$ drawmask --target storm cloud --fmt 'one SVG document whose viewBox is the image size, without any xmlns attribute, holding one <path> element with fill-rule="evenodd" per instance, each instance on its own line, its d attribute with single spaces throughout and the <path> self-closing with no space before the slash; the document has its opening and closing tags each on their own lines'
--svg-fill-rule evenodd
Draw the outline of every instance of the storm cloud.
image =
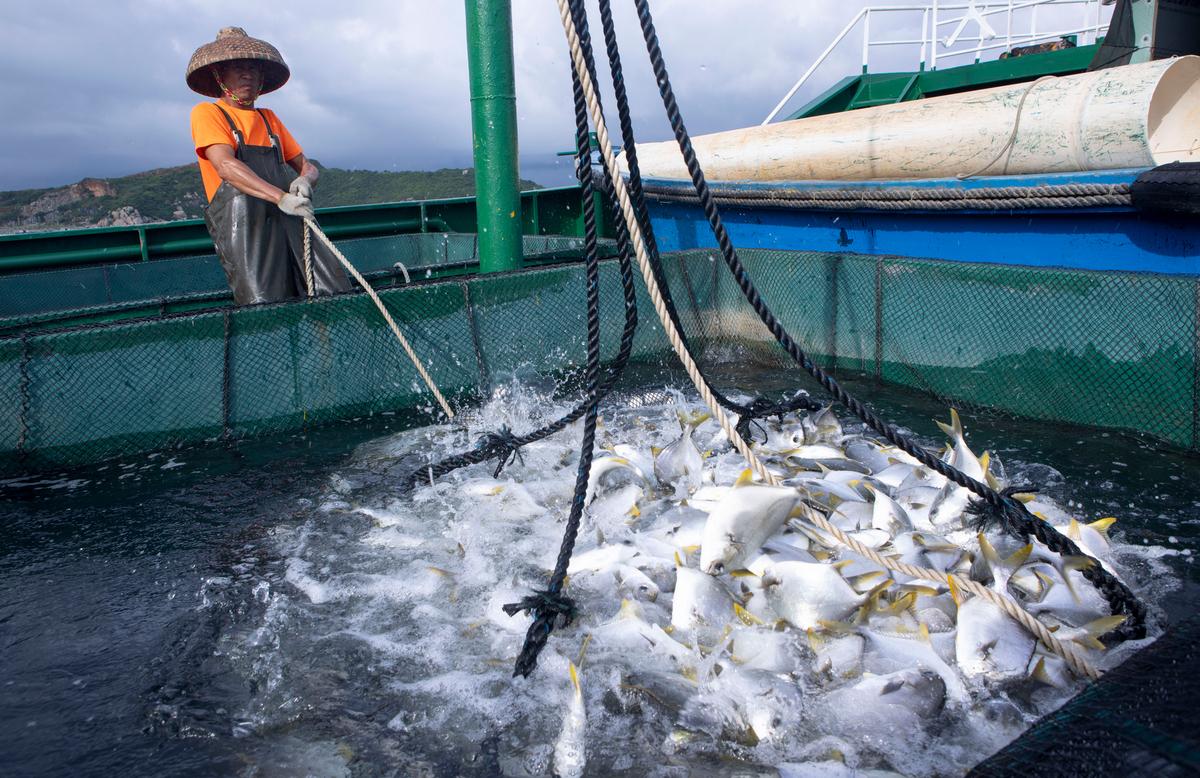
<svg viewBox="0 0 1200 778">
<path fill-rule="evenodd" d="M 471 134 L 463 1 L 457 0 L 255 3 L 227 0 L 71 0 L 6 0 L 0 34 L 0 100 L 6 108 L 0 127 L 0 190 L 63 185 L 87 176 L 109 177 L 193 161 L 187 114 L 200 97 L 187 89 L 183 77 L 190 54 L 224 26 L 237 25 L 277 46 L 292 69 L 291 82 L 259 103 L 277 111 L 310 155 L 330 166 L 380 170 L 432 169 L 471 166 Z M 862 5 L 861 0 L 655 0 L 652 9 L 680 104 L 693 134 L 757 123 Z M 573 133 L 569 62 L 555 3 L 544 0 L 513 0 L 513 18 L 522 175 L 547 185 L 568 184 L 570 164 L 554 154 L 571 146 Z M 670 138 L 631 2 L 614 1 L 636 129 L 641 140 Z M 851 37 L 793 101 L 796 106 L 860 67 L 859 37 Z M 598 15 L 592 2 L 594 32 L 599 33 Z"/>
</svg>

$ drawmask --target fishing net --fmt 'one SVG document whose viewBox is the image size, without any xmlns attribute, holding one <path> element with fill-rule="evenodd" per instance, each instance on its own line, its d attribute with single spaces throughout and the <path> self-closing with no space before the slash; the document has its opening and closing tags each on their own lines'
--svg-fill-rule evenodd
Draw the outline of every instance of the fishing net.
<svg viewBox="0 0 1200 778">
<path fill-rule="evenodd" d="M 810 252 L 745 250 L 741 257 L 771 310 L 816 362 L 844 377 L 903 384 L 969 409 L 1148 432 L 1183 447 L 1196 449 L 1196 286 L 1189 279 Z M 70 465 L 177 446 L 230 441 L 382 414 L 407 414 L 418 420 L 434 418 L 437 410 L 415 370 L 362 293 L 238 309 L 210 285 L 167 299 L 132 295 L 79 308 L 51 298 L 10 315 L 0 340 L 0 433 L 7 472 Z M 348 256 L 376 278 L 380 294 L 443 392 L 460 408 L 476 403 L 505 381 L 553 379 L 561 394 L 580 397 L 586 353 L 586 315 L 579 238 L 527 238 L 525 253 L 545 265 L 505 274 L 474 275 L 476 241 L 469 235 L 426 235 L 342 243 Z M 1082 773 L 1091 747 L 1130 774 L 1178 774 L 1195 767 L 1195 745 L 1169 720 L 1184 699 L 1171 668 L 1192 666 L 1191 640 L 1160 644 L 1162 657 L 1137 657 L 979 769 L 983 775 Z M 744 400 L 819 388 L 795 369 L 792 386 L 764 384 L 791 361 L 757 319 L 713 250 L 692 250 L 663 256 L 663 273 L 685 333 L 704 370 L 721 390 Z M 639 325 L 621 389 L 659 382 L 675 359 L 638 278 Z M 624 327 L 618 263 L 610 257 L 600 264 L 601 358 L 611 365 Z"/>
<path fill-rule="evenodd" d="M 969 773 L 982 778 L 1041 776 L 1182 776 L 1200 773 L 1200 740 L 1197 736 L 1194 702 L 1200 692 L 1196 673 L 1192 671 L 1200 657 L 1200 619 L 1193 618 L 1174 627 L 1169 633 L 1107 674 L 1059 710 L 1043 718 L 1026 733 Z"/>
<path fill-rule="evenodd" d="M 427 410 L 431 402 L 426 388 L 369 299 L 363 294 L 240 308 L 228 304 L 228 292 L 201 290 L 189 295 L 11 316 L 0 340 L 0 389 L 6 404 L 0 423 L 6 470 L 77 464 L 186 444 L 261 435 L 376 414 Z M 435 382 L 460 405 L 470 403 L 496 373 L 570 371 L 579 358 L 584 330 L 579 266 L 569 265 L 498 276 L 426 280 L 425 276 L 472 268 L 476 264 L 474 235 L 432 235 L 373 240 L 382 257 L 367 254 L 368 241 L 351 241 L 338 246 L 377 282 L 379 293 L 426 364 Z M 580 250 L 579 238 L 526 238 L 525 255 L 568 256 Z M 605 329 L 606 342 L 619 338 L 620 321 Z M 615 272 L 605 272 L 605 286 L 615 289 Z M 409 280 L 392 265 L 403 260 Z"/>
<path fill-rule="evenodd" d="M 366 296 L 353 294 L 307 302 L 237 308 L 229 305 L 220 273 L 176 296 L 149 296 L 165 266 L 216 269 L 212 255 L 178 260 L 5 277 L 5 318 L 0 319 L 0 438 L 6 470 L 88 462 L 164 447 L 271 433 L 386 412 L 424 411 L 432 404 L 423 385 Z M 1193 279 L 810 252 L 744 250 L 742 260 L 776 316 L 818 363 L 843 377 L 876 379 L 917 389 L 963 409 L 1149 433 L 1183 448 L 1198 449 L 1196 379 L 1197 290 Z M 502 275 L 437 277 L 475 269 L 476 238 L 455 233 L 342 241 L 339 246 L 375 283 L 441 389 L 465 405 L 511 377 L 554 376 L 564 392 L 578 391 L 585 354 L 586 316 L 578 238 L 526 238 L 525 254 L 554 264 Z M 776 368 L 791 364 L 746 304 L 714 251 L 694 250 L 665 255 L 662 263 L 681 324 L 706 372 L 720 390 L 750 399 L 765 390 L 754 381 L 755 367 Z M 606 361 L 615 354 L 623 324 L 616 262 L 602 262 L 602 347 Z M 639 280 L 640 323 L 633 349 L 634 361 L 671 364 L 669 347 Z M 52 293 L 101 274 L 90 306 L 78 307 L 78 295 Z M 796 386 L 821 397 L 819 388 L 796 370 Z M 137 282 L 116 283 L 124 272 Z M 776 401 L 788 393 L 774 386 Z"/>
<path fill-rule="evenodd" d="M 1190 450 L 1200 447 L 1197 410 L 1197 330 L 1198 290 L 1194 278 L 1143 273 L 1119 273 L 830 253 L 745 249 L 738 253 L 774 315 L 819 365 L 840 375 L 859 375 L 923 391 L 950 405 L 976 413 L 1002 413 L 1044 420 L 1144 432 Z M 791 364 L 752 312 L 714 250 L 672 253 L 665 260 L 686 277 L 691 290 L 672 284 L 684 327 L 701 334 L 706 353 L 716 360 L 739 349 L 769 365 Z M 796 370 L 800 385 L 819 395 L 816 384 L 804 384 Z"/>
</svg>

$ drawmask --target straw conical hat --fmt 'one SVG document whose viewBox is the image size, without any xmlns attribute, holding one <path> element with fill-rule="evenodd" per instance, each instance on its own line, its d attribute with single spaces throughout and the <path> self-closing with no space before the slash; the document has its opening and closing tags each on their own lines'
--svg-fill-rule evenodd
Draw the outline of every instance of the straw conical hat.
<svg viewBox="0 0 1200 778">
<path fill-rule="evenodd" d="M 215 40 L 199 47 L 192 56 L 187 67 L 186 80 L 189 87 L 200 94 L 211 97 L 219 97 L 222 93 L 211 73 L 211 65 L 239 59 L 259 60 L 263 63 L 264 79 L 260 95 L 279 89 L 289 78 L 290 72 L 278 50 L 269 43 L 249 36 L 241 27 L 226 27 L 219 31 Z"/>
</svg>

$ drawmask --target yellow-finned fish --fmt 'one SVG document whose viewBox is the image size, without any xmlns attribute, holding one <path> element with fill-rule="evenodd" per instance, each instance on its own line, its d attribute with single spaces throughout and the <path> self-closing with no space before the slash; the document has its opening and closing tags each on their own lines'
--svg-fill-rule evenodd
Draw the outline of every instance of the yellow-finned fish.
<svg viewBox="0 0 1200 778">
<path fill-rule="evenodd" d="M 817 627 L 823 622 L 840 621 L 865 602 L 868 595 L 858 593 L 832 564 L 783 561 L 769 567 L 764 576 L 764 587 L 768 603 L 780 617 L 797 628 L 806 629 Z"/>
<path fill-rule="evenodd" d="M 1021 626 L 997 606 L 979 597 L 974 597 L 959 605 L 955 649 L 959 669 L 968 676 L 984 676 L 994 680 L 1025 677 L 1036 645 L 1035 639 Z"/>
<path fill-rule="evenodd" d="M 682 430 L 680 437 L 656 453 L 654 460 L 654 474 L 661 486 L 674 490 L 676 497 L 686 497 L 700 488 L 704 469 L 703 457 L 699 449 L 693 441 L 692 436 L 696 426 L 709 417 L 705 414 L 689 418 L 680 413 L 679 417 Z"/>
<path fill-rule="evenodd" d="M 795 488 L 759 485 L 752 482 L 750 471 L 746 470 L 731 489 L 710 514 L 705 524 L 701 547 L 700 569 L 711 576 L 741 568 L 749 558 L 757 553 L 764 543 L 782 527 L 798 500 L 799 494 Z"/>
<path fill-rule="evenodd" d="M 956 410 L 951 409 L 951 424 L 947 425 L 939 421 L 938 425 L 950 439 L 951 445 L 950 453 L 947 460 L 950 465 L 976 481 L 985 482 L 986 468 L 979 458 L 971 451 L 966 442 L 961 421 Z M 929 519 L 934 528 L 958 528 L 963 526 L 962 515 L 971 497 L 970 491 L 948 480 L 932 505 Z"/>
<path fill-rule="evenodd" d="M 701 627 L 712 629 L 725 626 L 733 615 L 733 598 L 725 587 L 716 579 L 684 564 L 684 560 L 680 556 L 677 560 L 676 580 L 672 604 L 671 625 L 680 630 L 691 630 Z"/>
<path fill-rule="evenodd" d="M 582 775 L 586 766 L 586 727 L 587 723 L 586 710 L 578 670 L 573 662 L 568 661 L 568 667 L 572 690 L 571 697 L 558 739 L 555 744 L 553 761 L 554 773 L 559 778 L 577 778 Z"/>
</svg>

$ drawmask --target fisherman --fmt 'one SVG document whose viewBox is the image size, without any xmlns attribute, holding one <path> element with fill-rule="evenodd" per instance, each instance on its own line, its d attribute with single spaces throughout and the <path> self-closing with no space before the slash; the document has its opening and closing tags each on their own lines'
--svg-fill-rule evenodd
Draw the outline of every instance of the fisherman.
<svg viewBox="0 0 1200 778">
<path fill-rule="evenodd" d="M 259 96 L 282 87 L 291 73 L 275 46 L 248 36 L 242 28 L 228 27 L 219 30 L 215 41 L 198 47 L 187 66 L 186 82 L 193 91 L 219 101 L 198 103 L 191 112 L 191 130 L 209 206 L 204 217 L 237 304 L 271 302 L 308 295 L 310 267 L 312 294 L 333 294 L 350 289 L 349 280 L 333 255 L 320 241 L 311 240 L 311 265 L 305 265 L 304 220 L 313 218 L 312 193 L 320 173 L 273 111 L 254 106 Z"/>
</svg>

